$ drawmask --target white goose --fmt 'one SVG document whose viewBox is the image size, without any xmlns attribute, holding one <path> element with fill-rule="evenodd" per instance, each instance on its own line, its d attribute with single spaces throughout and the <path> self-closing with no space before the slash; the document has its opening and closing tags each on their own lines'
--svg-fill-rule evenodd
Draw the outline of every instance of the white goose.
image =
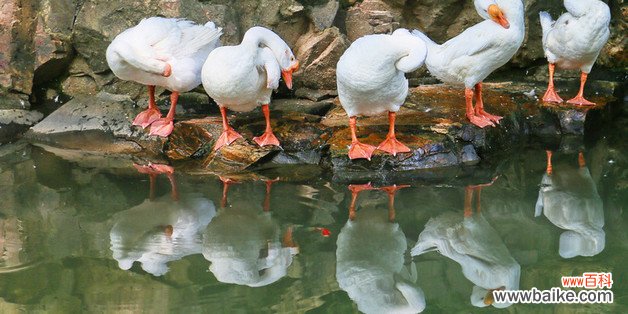
<svg viewBox="0 0 628 314">
<path fill-rule="evenodd" d="M 279 227 L 268 212 L 263 212 L 258 209 L 235 205 L 233 207 L 220 210 L 218 214 L 207 227 L 203 236 L 203 257 L 212 263 L 209 268 L 219 282 L 259 287 L 271 284 L 285 276 L 294 256 L 298 253 L 298 249 L 291 241 L 292 230 L 288 229 L 282 241 Z"/>
<path fill-rule="evenodd" d="M 394 209 L 389 208 L 389 213 L 373 208 L 361 209 L 358 214 L 351 214 L 349 219 L 338 235 L 336 257 L 337 257 L 336 278 L 341 289 L 347 292 L 349 296 L 357 305 L 360 311 L 366 313 L 420 313 L 425 309 L 426 303 L 424 293 L 416 284 L 417 276 L 415 264 L 404 266 L 404 255 L 408 248 L 406 238 L 399 225 L 391 220 L 394 215 Z M 349 212 L 355 212 L 355 200 L 357 196 L 355 192 Z"/>
<path fill-rule="evenodd" d="M 235 201 L 230 207 L 226 208 L 228 188 L 233 181 L 222 179 L 224 185 L 223 190 L 222 207 L 217 215 L 207 227 L 203 235 L 203 248 L 202 253 L 206 260 L 212 262 L 209 268 L 219 282 L 259 287 L 274 283 L 285 276 L 294 256 L 298 253 L 299 249 L 292 239 L 292 227 L 288 227 L 282 238 L 280 228 L 272 217 L 270 211 L 270 185 L 268 181 L 263 211 L 240 198 Z"/>
<path fill-rule="evenodd" d="M 266 121 L 266 129 L 264 135 L 253 138 L 260 146 L 271 145 L 279 146 L 279 142 L 273 133 L 270 122 L 269 104 L 271 100 L 272 91 L 279 86 L 279 80 L 282 75 L 288 88 L 292 88 L 292 72 L 298 69 L 299 64 L 288 45 L 275 33 L 263 27 L 253 27 L 246 32 L 240 45 L 220 47 L 210 53 L 202 69 L 202 82 L 207 94 L 218 103 L 223 120 L 223 132 L 214 146 L 215 151 L 231 143 L 242 136 L 227 124 L 226 108 L 240 112 L 250 111 L 261 105 Z"/>
<path fill-rule="evenodd" d="M 427 52 L 425 43 L 411 34 L 405 29 L 398 29 L 391 35 L 367 35 L 353 42 L 341 57 L 337 65 L 337 84 L 340 103 L 348 114 L 352 138 L 352 143 L 348 154 L 351 159 L 362 158 L 371 159 L 372 154 L 376 147 L 358 142 L 356 134 L 356 120 L 359 115 L 370 116 L 379 114 L 388 111 L 390 127 L 386 140 L 376 148 L 394 155 L 403 152 L 410 152 L 409 148 L 397 140 L 395 136 L 394 126 L 396 113 L 404 102 L 408 93 L 408 83 L 404 73 L 412 72 L 422 65 Z"/>
<path fill-rule="evenodd" d="M 554 168 L 551 162 L 552 153 L 547 151 L 548 164 L 546 172 L 542 180 L 535 212 L 535 217 L 540 216 L 542 212 L 554 225 L 567 231 L 561 234 L 559 244 L 559 255 L 564 258 L 571 258 L 577 256 L 594 256 L 600 253 L 605 247 L 604 217 L 603 204 L 596 187 L 595 183 L 588 170 L 582 153 L 579 154 L 579 166 L 577 170 L 563 167 Z"/>
<path fill-rule="evenodd" d="M 417 243 L 411 252 L 414 257 L 436 249 L 441 254 L 457 262 L 462 267 L 463 275 L 474 284 L 470 299 L 473 306 L 482 307 L 489 305 L 500 308 L 509 307 L 510 303 L 493 303 L 491 292 L 498 289 L 518 290 L 520 278 L 520 266 L 512 256 L 497 233 L 484 218 L 480 213 L 474 214 L 467 217 L 454 212 L 448 212 L 435 218 L 430 219 L 419 236 Z"/>
<path fill-rule="evenodd" d="M 110 233 L 111 250 L 121 269 L 128 270 L 138 260 L 145 271 L 156 276 L 164 275 L 168 271 L 167 262 L 178 260 L 188 255 L 202 253 L 201 233 L 216 214 L 214 203 L 198 194 L 182 194 L 177 202 L 173 200 L 168 195 L 154 200 L 146 200 L 141 204 L 130 209 L 116 214 L 114 218 L 115 223 Z"/>
<path fill-rule="evenodd" d="M 149 86 L 149 107 L 134 118 L 133 125 L 138 125 L 144 128 L 151 125 L 150 134 L 166 137 L 171 133 L 174 127 L 173 121 L 179 93 L 189 91 L 201 84 L 200 74 L 202 65 L 210 51 L 220 45 L 219 38 L 222 33 L 221 28 L 216 28 L 213 22 L 209 22 L 203 26 L 197 25 L 190 21 L 180 19 L 156 17 L 151 17 L 142 20 L 139 24 L 117 35 L 107 49 L 106 56 L 109 67 L 118 78 L 133 81 Z M 170 110 L 165 118 L 161 118 L 161 114 L 155 103 L 154 93 L 155 86 L 161 86 L 172 91 Z"/>
<path fill-rule="evenodd" d="M 540 12 L 540 20 L 543 32 L 543 48 L 549 63 L 549 84 L 542 101 L 562 103 L 562 99 L 555 91 L 553 79 L 555 67 L 566 69 L 581 69 L 581 84 L 577 96 L 566 102 L 577 105 L 595 105 L 584 98 L 583 93 L 588 74 L 591 70 L 600 52 L 610 35 L 609 25 L 611 17 L 609 8 L 603 1 L 595 0 L 565 0 L 564 5 L 568 12 L 562 15 L 554 22 L 548 12 Z"/>
<path fill-rule="evenodd" d="M 459 35 L 440 45 L 434 42 L 421 32 L 414 30 L 413 34 L 419 36 L 427 43 L 428 53 L 425 63 L 431 74 L 446 83 L 455 84 L 464 84 L 465 88 L 466 110 L 466 115 L 470 122 L 482 128 L 489 126 L 493 126 L 500 121 L 501 117 L 485 113 L 482 97 L 482 81 L 491 73 L 508 62 L 514 55 L 522 44 L 525 35 L 524 12 L 524 7 L 521 0 L 475 0 L 474 3 L 477 11 L 486 20 L 467 29 Z M 473 101 L 474 95 L 476 102 L 475 110 L 473 106 Z"/>
</svg>

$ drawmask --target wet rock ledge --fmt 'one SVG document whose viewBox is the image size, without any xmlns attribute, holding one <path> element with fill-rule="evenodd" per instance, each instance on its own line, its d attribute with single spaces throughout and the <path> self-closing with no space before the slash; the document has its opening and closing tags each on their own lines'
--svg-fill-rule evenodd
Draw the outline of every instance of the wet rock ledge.
<svg viewBox="0 0 628 314">
<path fill-rule="evenodd" d="M 29 130 L 24 137 L 37 144 L 55 148 L 55 153 L 80 158 L 81 154 L 122 155 L 173 164 L 183 171 L 194 173 L 230 174 L 252 170 L 261 170 L 284 165 L 316 165 L 332 171 L 335 179 L 339 181 L 385 179 L 389 176 L 441 176 L 443 172 L 451 174 L 479 163 L 523 140 L 571 135 L 583 135 L 593 114 L 596 125 L 610 117 L 612 97 L 590 97 L 599 105 L 580 109 L 569 105 L 550 105 L 539 102 L 536 94 L 545 90 L 541 83 L 485 83 L 484 96 L 487 111 L 505 117 L 498 127 L 481 129 L 468 123 L 464 115 L 464 98 L 460 89 L 441 85 L 424 85 L 413 89 L 397 117 L 397 136 L 413 150 L 395 157 L 377 152 L 371 160 L 348 160 L 347 152 L 350 141 L 347 117 L 333 93 L 302 93 L 303 98 L 274 100 L 271 106 L 271 116 L 274 130 L 283 147 L 258 147 L 251 139 L 264 131 L 264 120 L 260 110 L 242 114 L 233 114 L 229 117 L 231 125 L 245 137 L 217 152 L 211 150 L 221 131 L 221 120 L 214 105 L 205 105 L 211 109 L 209 114 L 198 115 L 186 108 L 199 108 L 199 103 L 182 103 L 173 134 L 167 139 L 149 137 L 146 130 L 131 126 L 132 119 L 144 107 L 135 104 L 129 97 L 101 92 L 97 96 L 75 97 Z M 384 138 L 389 127 L 386 115 L 358 119 L 358 135 L 363 142 L 377 146 Z M 618 84 L 596 81 L 588 87 L 602 95 L 612 95 Z M 565 96 L 575 91 L 565 91 Z"/>
</svg>

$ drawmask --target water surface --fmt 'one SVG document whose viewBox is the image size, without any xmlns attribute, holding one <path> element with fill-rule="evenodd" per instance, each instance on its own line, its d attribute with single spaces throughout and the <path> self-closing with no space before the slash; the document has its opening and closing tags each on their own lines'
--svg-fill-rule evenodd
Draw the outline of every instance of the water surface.
<svg viewBox="0 0 628 314">
<path fill-rule="evenodd" d="M 531 140 L 487 165 L 467 169 L 455 178 L 404 182 L 373 182 L 372 187 L 353 196 L 349 184 L 333 182 L 331 173 L 306 168 L 272 169 L 258 173 L 222 178 L 211 175 L 189 175 L 175 169 L 147 167 L 148 163 L 110 157 L 95 159 L 60 157 L 40 147 L 19 143 L 0 146 L 0 312 L 104 312 L 127 311 L 158 312 L 308 312 L 341 313 L 362 311 L 380 313 L 398 309 L 417 310 L 425 306 L 424 313 L 498 311 L 531 313 L 563 311 L 620 313 L 628 311 L 626 276 L 628 225 L 624 210 L 628 204 L 625 147 L 621 132 L 610 132 L 588 141 L 558 141 L 554 146 Z M 615 304 L 599 305 L 512 305 L 502 309 L 491 306 L 479 309 L 487 290 L 503 286 L 514 289 L 548 289 L 559 286 L 562 275 L 579 275 L 585 272 L 613 272 Z M 444 247 L 456 241 L 467 250 L 461 253 L 447 253 Z M 552 175 L 547 175 L 546 149 L 554 150 Z M 397 190 L 394 199 L 383 187 L 411 185 Z"/>
</svg>

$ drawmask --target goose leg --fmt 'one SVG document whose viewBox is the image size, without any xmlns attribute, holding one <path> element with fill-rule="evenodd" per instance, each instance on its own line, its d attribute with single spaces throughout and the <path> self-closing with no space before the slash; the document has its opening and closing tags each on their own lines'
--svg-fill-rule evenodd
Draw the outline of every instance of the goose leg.
<svg viewBox="0 0 628 314">
<path fill-rule="evenodd" d="M 258 145 L 263 147 L 267 145 L 280 146 L 280 144 L 278 140 L 274 134 L 272 130 L 270 119 L 270 113 L 269 106 L 270 105 L 266 104 L 262 106 L 262 110 L 264 114 L 266 123 L 266 128 L 264 134 L 258 137 L 254 137 L 253 139 Z"/>
<path fill-rule="evenodd" d="M 552 160 L 552 151 L 548 150 L 546 152 L 547 157 L 547 161 L 546 172 L 548 176 L 552 175 L 553 171 L 552 163 L 551 158 Z"/>
<path fill-rule="evenodd" d="M 474 92 L 471 88 L 466 88 L 465 91 L 466 111 L 466 115 L 469 121 L 473 124 L 481 128 L 484 128 L 488 126 L 495 126 L 492 122 L 484 117 L 476 114 L 473 108 L 473 100 Z"/>
<path fill-rule="evenodd" d="M 582 72 L 581 75 L 581 82 L 579 91 L 576 97 L 567 101 L 567 103 L 576 105 L 585 106 L 592 106 L 596 104 L 585 99 L 583 95 L 584 91 L 584 87 L 586 83 L 588 75 L 587 73 Z"/>
<path fill-rule="evenodd" d="M 143 129 L 150 125 L 157 120 L 161 118 L 161 113 L 157 106 L 156 106 L 154 93 L 155 93 L 155 85 L 148 85 L 149 96 L 149 100 L 148 109 L 139 113 L 135 118 L 132 124 L 136 126 L 141 126 Z"/>
<path fill-rule="evenodd" d="M 374 189 L 369 182 L 368 184 L 356 185 L 349 185 L 348 188 L 351 192 L 352 193 L 352 197 L 351 202 L 349 208 L 349 218 L 350 220 L 354 220 L 356 215 L 356 207 L 355 209 L 357 198 L 360 192 L 368 190 L 372 190 Z"/>
<path fill-rule="evenodd" d="M 223 189 L 221 201 L 221 206 L 222 208 L 226 208 L 227 204 L 227 201 L 228 191 L 231 184 L 237 183 L 237 181 L 227 178 L 219 177 L 219 178 L 223 184 Z"/>
<path fill-rule="evenodd" d="M 150 135 L 157 135 L 162 137 L 166 137 L 170 135 L 174 128 L 174 124 L 173 124 L 176 106 L 177 105 L 179 93 L 175 91 L 173 91 L 170 96 L 171 104 L 168 114 L 165 118 L 161 118 L 155 121 L 151 124 Z"/>
<path fill-rule="evenodd" d="M 482 95 L 482 84 L 481 82 L 477 84 L 476 83 L 474 94 L 475 92 L 476 105 L 475 109 L 476 111 L 476 115 L 482 116 L 487 119 L 497 124 L 498 124 L 502 118 L 503 117 L 490 114 L 484 111 L 484 107 Z"/>
<path fill-rule="evenodd" d="M 239 138 L 243 136 L 238 133 L 231 127 L 229 125 L 227 120 L 226 109 L 225 107 L 219 105 L 222 117 L 223 131 L 218 139 L 215 144 L 214 148 L 215 152 L 224 146 L 232 144 L 231 143 Z"/>
<path fill-rule="evenodd" d="M 471 217 L 473 214 L 472 205 L 473 193 L 474 189 L 470 186 L 466 186 L 468 187 L 465 187 L 465 191 L 464 210 L 464 217 Z"/>
<path fill-rule="evenodd" d="M 348 155 L 350 159 L 356 159 L 363 158 L 371 160 L 372 154 L 376 148 L 371 145 L 360 143 L 356 135 L 356 127 L 357 119 L 354 115 L 354 117 L 350 117 L 350 123 L 349 121 L 351 132 L 352 142 L 349 151 Z"/>
<path fill-rule="evenodd" d="M 396 215 L 394 205 L 395 196 L 397 191 L 404 188 L 410 187 L 410 185 L 392 185 L 394 186 L 389 186 L 380 188 L 380 191 L 381 190 L 385 191 L 388 195 L 389 200 L 388 204 L 389 210 L 389 221 L 392 222 L 395 220 Z"/>
<path fill-rule="evenodd" d="M 265 180 L 266 189 L 264 202 L 263 205 L 263 209 L 265 212 L 269 212 L 270 210 L 270 198 L 271 188 L 273 183 L 279 181 L 278 177 L 277 179 L 271 180 Z"/>
<path fill-rule="evenodd" d="M 578 163 L 580 168 L 582 168 L 586 167 L 586 162 L 584 157 L 583 152 L 579 152 L 578 159 Z"/>
<path fill-rule="evenodd" d="M 399 153 L 406 153 L 411 151 L 407 146 L 397 140 L 395 134 L 395 126 L 396 112 L 388 112 L 389 122 L 389 131 L 386 138 L 377 148 L 378 149 L 386 152 L 395 156 Z"/>
<path fill-rule="evenodd" d="M 555 64 L 551 63 L 549 63 L 549 81 L 547 90 L 545 94 L 542 99 L 545 102 L 562 103 L 563 99 L 559 96 L 555 90 L 554 83 L 554 78 Z"/>
</svg>

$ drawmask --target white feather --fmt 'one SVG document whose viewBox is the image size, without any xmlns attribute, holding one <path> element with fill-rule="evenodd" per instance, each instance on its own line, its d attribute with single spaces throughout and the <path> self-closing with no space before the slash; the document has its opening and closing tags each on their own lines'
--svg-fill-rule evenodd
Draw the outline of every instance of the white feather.
<svg viewBox="0 0 628 314">
<path fill-rule="evenodd" d="M 337 65 L 337 80 L 338 92 L 341 104 L 349 116 L 364 115 L 375 115 L 386 111 L 397 112 L 404 102 L 408 92 L 408 82 L 404 74 L 413 71 L 422 65 L 425 58 L 427 49 L 424 42 L 412 35 L 405 29 L 399 29 L 391 35 L 368 35 L 358 39 L 349 47 L 341 57 Z"/>
<path fill-rule="evenodd" d="M 601 50 L 610 37 L 609 25 L 611 16 L 609 8 L 604 2 L 597 0 L 565 0 L 564 4 L 568 11 L 559 17 L 555 22 L 551 23 L 551 17 L 546 12 L 541 12 L 541 25 L 543 29 L 543 48 L 548 61 L 555 64 L 560 68 L 567 69 L 578 69 L 585 73 L 589 73 Z"/>
<path fill-rule="evenodd" d="M 188 20 L 157 17 L 143 19 L 137 26 L 128 29 L 116 36 L 107 49 L 107 63 L 115 75 L 124 80 L 131 80 L 143 84 L 161 86 L 173 91 L 186 92 L 198 86 L 201 82 L 200 74 L 202 65 L 210 51 L 220 45 L 219 38 L 222 33 L 221 28 L 216 28 L 213 23 L 209 23 L 204 26 L 198 25 Z M 167 63 L 171 65 L 172 72 L 170 76 L 166 77 L 162 76 Z"/>
<path fill-rule="evenodd" d="M 476 1 L 476 8 L 480 14 L 483 7 L 495 3 L 501 8 L 510 24 L 510 28 L 506 29 L 493 21 L 487 20 L 473 26 L 441 45 L 436 44 L 424 34 L 418 31 L 413 31 L 414 35 L 420 37 L 427 43 L 428 51 L 425 63 L 431 74 L 446 83 L 455 84 L 463 84 L 468 88 L 473 88 L 475 84 L 481 82 L 491 73 L 508 62 L 514 55 L 522 44 L 525 32 L 523 3 L 519 0 L 497 0 L 493 1 Z M 485 19 L 489 15 L 481 14 Z"/>
</svg>

